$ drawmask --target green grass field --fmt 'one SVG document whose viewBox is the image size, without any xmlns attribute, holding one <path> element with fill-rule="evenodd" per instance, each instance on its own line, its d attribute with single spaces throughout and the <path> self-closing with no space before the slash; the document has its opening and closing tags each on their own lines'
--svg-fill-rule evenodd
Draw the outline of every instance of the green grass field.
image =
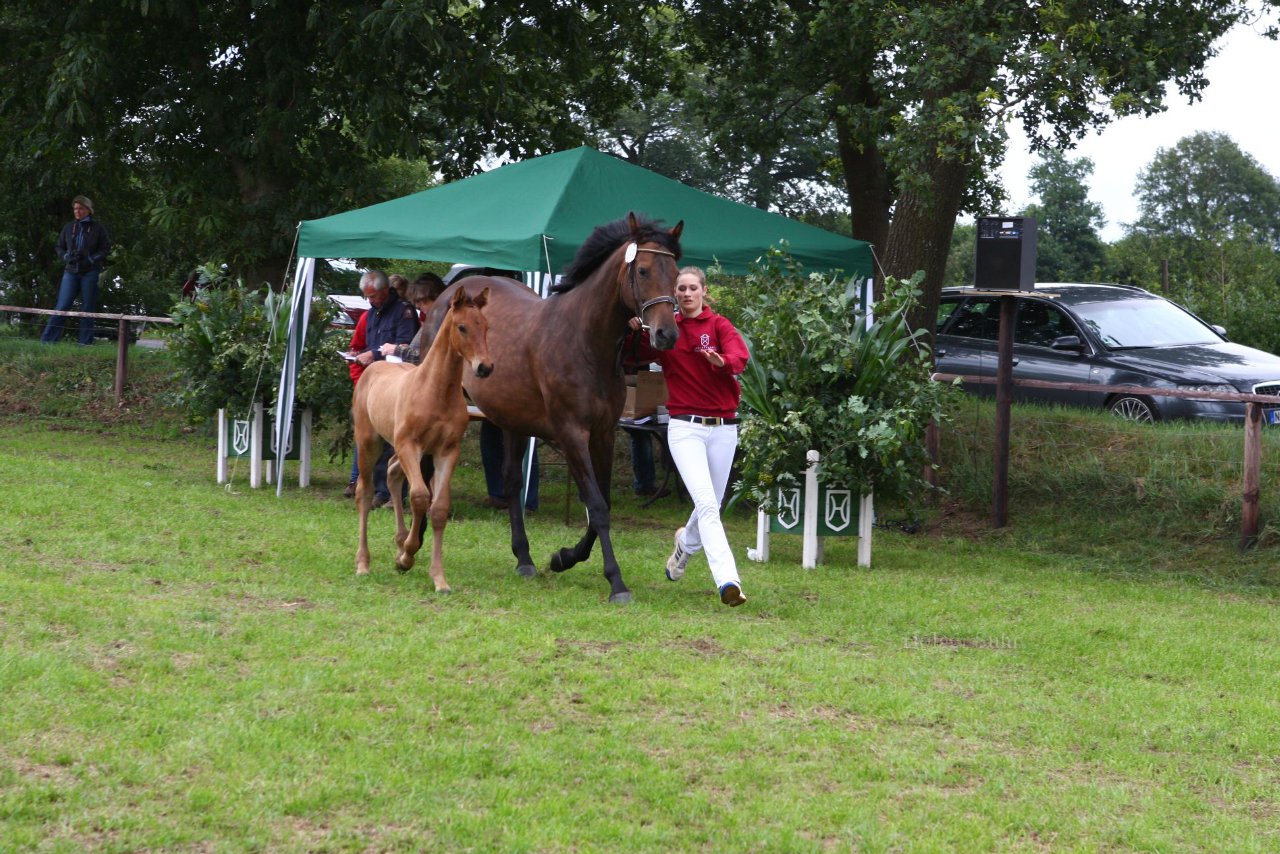
<svg viewBox="0 0 1280 854">
<path fill-rule="evenodd" d="M 354 576 L 355 510 L 340 495 L 350 461 L 319 458 L 312 486 L 252 490 L 242 463 L 230 489 L 214 484 L 214 439 L 203 430 L 186 431 L 163 407 L 163 356 L 138 357 L 127 409 L 108 408 L 112 351 L 0 343 L 0 484 L 0 851 L 1274 851 L 1280 848 L 1279 618 L 1271 548 L 1237 554 L 1229 520 L 1214 517 L 1230 482 L 1180 505 L 1188 519 L 1151 531 L 1158 510 L 1070 492 L 1103 472 L 1049 470 L 1015 477 L 1012 527 L 995 533 L 983 529 L 980 476 L 937 509 L 886 508 L 887 515 L 922 514 L 926 533 L 876 530 L 871 570 L 855 568 L 855 541 L 830 541 L 825 566 L 801 571 L 797 539 L 776 537 L 770 564 L 741 563 L 748 604 L 732 610 L 720 605 L 700 557 L 678 585 L 662 577 L 672 531 L 688 508 L 670 497 L 645 510 L 629 494 L 623 442 L 615 485 L 615 542 L 635 604 L 610 607 L 598 557 L 561 575 L 515 576 L 504 516 L 485 508 L 475 445 L 465 448 L 444 555 L 453 596 L 437 596 L 422 565 L 404 576 L 393 571 L 389 512 L 372 517 L 373 575 Z M 530 536 L 538 563 L 581 532 L 563 523 L 563 473 L 546 458 L 542 510 L 531 517 Z M 739 557 L 754 540 L 754 518 L 742 509 L 729 516 L 729 537 Z M 1048 415 L 1056 442 L 1066 440 L 1068 415 Z M 1172 464 L 1155 460 L 1145 475 L 1155 485 Z M 1200 476 L 1185 464 L 1177 475 L 1189 488 Z"/>
</svg>

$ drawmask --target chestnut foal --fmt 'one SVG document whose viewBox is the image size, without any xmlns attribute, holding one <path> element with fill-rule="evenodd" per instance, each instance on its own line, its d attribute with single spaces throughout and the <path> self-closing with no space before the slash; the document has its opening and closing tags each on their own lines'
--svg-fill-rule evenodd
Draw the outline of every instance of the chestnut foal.
<svg viewBox="0 0 1280 854">
<path fill-rule="evenodd" d="M 354 392 L 352 407 L 359 473 L 355 497 L 359 514 L 359 542 L 356 561 L 357 575 L 369 574 L 367 521 L 374 496 L 372 470 L 386 440 L 392 441 L 401 474 L 408 478 L 413 519 L 409 531 L 404 528 L 400 477 L 389 470 L 389 484 L 397 519 L 397 570 L 409 571 L 422 544 L 426 516 L 430 512 L 433 540 L 430 573 L 437 592 L 451 592 L 442 568 L 442 537 L 450 511 L 450 481 L 469 419 L 462 386 L 463 364 L 469 364 L 477 377 L 487 377 L 493 370 L 487 344 L 488 324 L 482 311 L 489 297 L 488 288 L 473 298 L 460 289 L 454 294 L 439 332 L 419 366 L 375 361 L 363 372 Z M 435 469 L 428 484 L 419 465 L 424 456 L 431 456 Z"/>
</svg>

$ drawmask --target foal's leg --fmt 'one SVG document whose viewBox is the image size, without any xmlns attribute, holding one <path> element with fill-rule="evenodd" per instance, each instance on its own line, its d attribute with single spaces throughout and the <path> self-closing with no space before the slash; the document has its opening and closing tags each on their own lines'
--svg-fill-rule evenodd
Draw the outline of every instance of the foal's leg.
<svg viewBox="0 0 1280 854">
<path fill-rule="evenodd" d="M 375 435 L 371 439 L 359 442 L 357 453 L 358 475 L 355 499 L 359 517 L 356 571 L 357 575 L 368 575 L 370 559 L 367 538 L 367 528 L 368 516 L 372 508 L 374 493 L 372 482 L 374 466 L 383 446 L 382 440 Z"/>
<path fill-rule="evenodd" d="M 400 549 L 396 561 L 396 568 L 402 572 L 410 570 L 414 566 L 416 553 L 421 547 L 426 513 L 431 503 L 429 489 L 422 477 L 422 468 L 419 462 L 423 449 L 416 437 L 402 438 L 396 447 L 397 455 L 402 462 L 401 471 L 409 483 L 409 495 L 412 513 L 412 521 L 406 536 L 399 540 Z"/>
<path fill-rule="evenodd" d="M 451 509 L 451 478 L 459 455 L 460 447 L 455 443 L 451 448 L 439 451 L 436 455 L 436 466 L 431 483 L 430 515 L 433 534 L 433 541 L 430 571 L 437 592 L 448 593 L 452 591 L 445 578 L 443 563 L 443 537 Z"/>
<path fill-rule="evenodd" d="M 398 453 L 389 462 L 387 472 L 387 481 L 396 522 L 396 529 L 395 542 L 398 550 L 402 548 L 409 531 L 404 522 L 404 509 L 402 497 L 402 484 L 406 478 Z"/>
<path fill-rule="evenodd" d="M 522 491 L 524 482 L 523 457 L 531 437 L 518 435 L 504 430 L 504 454 L 503 471 L 504 491 L 507 498 L 511 533 L 511 549 L 517 560 L 517 573 L 525 577 L 535 577 L 537 571 L 530 554 L 528 540 L 524 522 L 524 511 Z"/>
</svg>

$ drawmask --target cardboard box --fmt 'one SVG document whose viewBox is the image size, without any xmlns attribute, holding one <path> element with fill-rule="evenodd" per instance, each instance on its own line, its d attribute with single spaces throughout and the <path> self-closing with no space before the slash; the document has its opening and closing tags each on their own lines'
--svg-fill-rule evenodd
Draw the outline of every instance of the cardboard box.
<svg viewBox="0 0 1280 854">
<path fill-rule="evenodd" d="M 634 375 L 627 375 L 627 397 L 621 417 L 627 419 L 636 419 L 655 414 L 659 406 L 665 404 L 667 397 L 667 388 L 662 372 L 641 371 Z"/>
</svg>

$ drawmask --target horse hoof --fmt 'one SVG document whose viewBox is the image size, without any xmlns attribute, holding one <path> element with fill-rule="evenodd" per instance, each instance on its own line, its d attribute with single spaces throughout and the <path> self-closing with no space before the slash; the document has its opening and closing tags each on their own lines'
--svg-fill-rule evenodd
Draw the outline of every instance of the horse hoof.
<svg viewBox="0 0 1280 854">
<path fill-rule="evenodd" d="M 450 596 L 453 592 L 451 588 L 446 587 L 446 588 L 436 590 L 436 594 L 443 596 Z"/>
<path fill-rule="evenodd" d="M 401 573 L 406 573 L 411 570 L 412 566 L 410 565 L 405 565 L 399 562 L 398 561 L 395 565 L 396 570 Z"/>
<path fill-rule="evenodd" d="M 633 594 L 629 591 L 623 591 L 611 595 L 609 600 L 611 604 L 622 605 L 626 605 L 631 604 L 633 600 Z"/>
<path fill-rule="evenodd" d="M 564 572 L 576 564 L 572 550 L 565 548 L 553 553 L 550 559 L 550 570 L 557 573 Z"/>
<path fill-rule="evenodd" d="M 536 577 L 537 573 L 536 567 L 531 565 L 522 564 L 517 567 L 517 573 L 521 576 L 527 578 Z"/>
</svg>

